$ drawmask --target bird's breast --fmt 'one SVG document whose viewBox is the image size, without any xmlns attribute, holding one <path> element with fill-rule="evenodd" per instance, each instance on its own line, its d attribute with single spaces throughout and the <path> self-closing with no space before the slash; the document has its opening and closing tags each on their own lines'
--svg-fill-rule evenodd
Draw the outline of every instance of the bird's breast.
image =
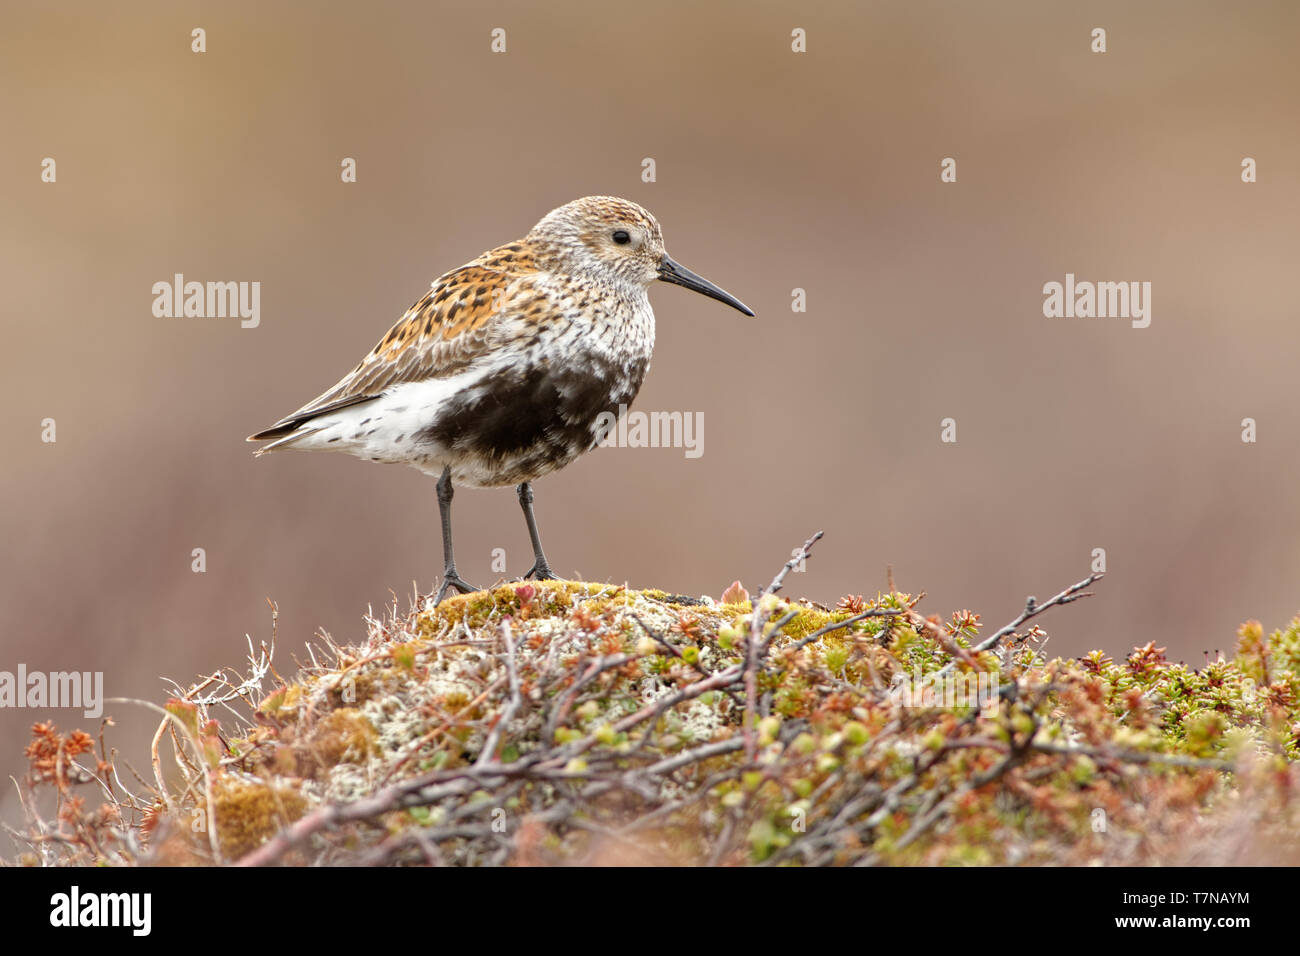
<svg viewBox="0 0 1300 956">
<path fill-rule="evenodd" d="M 465 478 L 475 484 L 510 484 L 533 479 L 563 466 L 594 447 L 605 425 L 636 397 L 648 370 L 653 348 L 653 316 L 647 301 L 643 309 L 602 309 L 590 303 L 580 312 L 561 312 L 536 328 L 520 327 L 514 346 L 499 350 L 496 360 L 469 386 L 448 397 L 437 409 L 436 418 L 416 436 L 418 441 L 459 463 Z"/>
</svg>

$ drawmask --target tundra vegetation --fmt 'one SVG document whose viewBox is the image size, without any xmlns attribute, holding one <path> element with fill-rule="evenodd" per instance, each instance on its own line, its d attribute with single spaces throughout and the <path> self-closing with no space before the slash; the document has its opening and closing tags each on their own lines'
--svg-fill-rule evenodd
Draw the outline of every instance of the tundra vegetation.
<svg viewBox="0 0 1300 956">
<path fill-rule="evenodd" d="M 768 586 L 752 595 L 737 583 L 714 600 L 574 580 L 516 583 L 368 618 L 364 637 L 348 644 L 321 634 L 288 678 L 272 662 L 275 639 L 248 647 L 248 665 L 180 686 L 162 708 L 148 770 L 131 769 L 97 734 L 36 725 L 23 790 L 27 827 L 13 832 L 18 864 L 465 865 L 682 864 L 760 865 L 1277 864 L 1299 862 L 1300 618 L 1268 634 L 1256 620 L 1241 625 L 1232 657 L 1207 658 L 1197 668 L 1170 661 L 1152 639 L 1115 658 L 1100 650 L 1078 659 L 1047 658 L 1039 615 L 1088 595 L 1099 574 L 1080 581 L 991 631 L 972 610 L 926 616 L 922 594 L 847 595 L 833 608 L 780 596 L 788 571 L 813 548 L 814 536 Z"/>
</svg>

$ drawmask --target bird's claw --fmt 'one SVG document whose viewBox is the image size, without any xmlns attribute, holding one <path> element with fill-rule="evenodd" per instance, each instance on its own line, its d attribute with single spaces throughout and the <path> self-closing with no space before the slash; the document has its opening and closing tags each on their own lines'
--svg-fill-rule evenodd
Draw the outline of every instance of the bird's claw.
<svg viewBox="0 0 1300 956">
<path fill-rule="evenodd" d="M 538 561 L 533 566 L 520 580 L 558 580 L 556 575 L 545 561 Z"/>
<path fill-rule="evenodd" d="M 443 582 L 439 589 L 435 598 L 435 605 L 440 604 L 444 598 L 449 588 L 454 588 L 461 594 L 473 593 L 481 589 L 465 581 L 460 577 L 455 568 L 451 567 L 444 572 Z"/>
</svg>

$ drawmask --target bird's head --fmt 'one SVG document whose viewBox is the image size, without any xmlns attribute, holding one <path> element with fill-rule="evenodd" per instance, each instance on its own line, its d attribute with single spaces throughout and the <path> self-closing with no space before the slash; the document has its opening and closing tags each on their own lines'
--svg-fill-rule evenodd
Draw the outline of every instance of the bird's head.
<svg viewBox="0 0 1300 956">
<path fill-rule="evenodd" d="M 666 252 L 659 224 L 649 212 L 636 203 L 616 197 L 593 196 L 576 200 L 553 210 L 540 220 L 527 237 L 543 264 L 613 283 L 644 289 L 657 279 L 680 285 L 721 301 L 748 315 L 755 314 L 733 296 L 672 260 Z"/>
</svg>

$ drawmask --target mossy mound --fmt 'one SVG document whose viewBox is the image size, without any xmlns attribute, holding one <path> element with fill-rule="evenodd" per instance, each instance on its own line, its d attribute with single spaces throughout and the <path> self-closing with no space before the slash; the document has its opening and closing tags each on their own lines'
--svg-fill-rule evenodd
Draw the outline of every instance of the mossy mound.
<svg viewBox="0 0 1300 956">
<path fill-rule="evenodd" d="M 96 858 L 110 862 L 400 863 L 1077 864 L 1300 862 L 1295 793 L 1300 780 L 1300 618 L 1267 636 L 1255 621 L 1242 626 L 1237 656 L 1190 670 L 1148 643 L 1118 663 L 1099 651 L 1079 660 L 1042 659 L 1042 629 L 1025 625 L 983 651 L 979 616 L 962 610 L 946 620 L 922 617 L 911 594 L 846 599 L 835 609 L 729 589 L 727 603 L 609 585 L 561 581 L 507 585 L 370 621 L 369 636 L 259 693 L 248 724 L 221 730 L 197 694 L 191 723 L 197 775 L 154 802 L 142 824 L 106 820 L 96 832 Z M 212 802 L 217 832 L 195 832 L 189 821 Z M 132 852 L 112 835 L 137 825 L 146 851 Z"/>
</svg>

